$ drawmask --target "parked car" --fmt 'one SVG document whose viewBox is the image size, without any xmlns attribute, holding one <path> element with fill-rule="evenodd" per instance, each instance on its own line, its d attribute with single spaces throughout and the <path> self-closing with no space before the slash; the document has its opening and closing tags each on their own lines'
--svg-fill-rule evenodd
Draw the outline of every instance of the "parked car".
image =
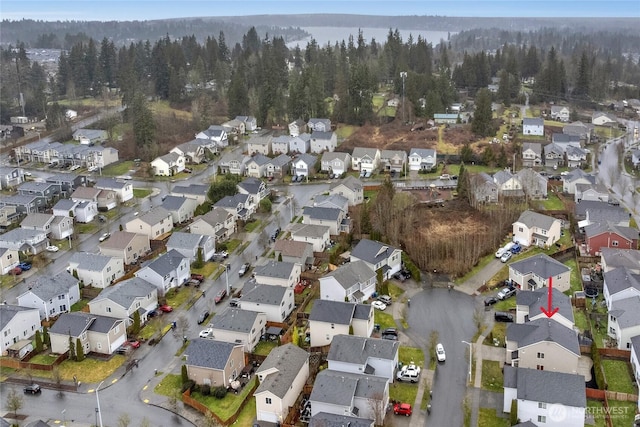
<svg viewBox="0 0 640 427">
<path fill-rule="evenodd" d="M 402 282 L 403 282 L 407 279 L 406 278 L 402 273 L 403 272 L 398 272 L 393 275 L 393 278 Z"/>
<path fill-rule="evenodd" d="M 507 262 L 511 259 L 512 255 L 513 255 L 511 251 L 507 251 L 501 256 L 500 260 L 502 263 L 506 263 Z"/>
<path fill-rule="evenodd" d="M 208 310 L 206 310 L 202 312 L 198 318 L 197 323 L 200 324 L 204 323 L 209 316 L 210 314 Z"/>
<path fill-rule="evenodd" d="M 227 259 L 228 257 L 228 252 L 223 250 L 224 251 L 217 252 L 213 254 L 213 257 L 216 258 L 223 259 Z"/>
<path fill-rule="evenodd" d="M 399 415 L 411 416 L 412 414 L 412 408 L 410 404 L 408 403 L 395 403 L 393 407 L 394 414 Z"/>
<path fill-rule="evenodd" d="M 60 249 L 56 246 L 51 245 L 46 247 L 46 250 L 50 252 L 58 252 L 59 250 Z"/>
<path fill-rule="evenodd" d="M 195 280 L 196 280 L 200 282 L 204 281 L 204 276 L 201 274 L 192 273 L 190 277 Z"/>
<path fill-rule="evenodd" d="M 379 301 L 373 301 L 371 305 L 376 309 L 383 311 L 386 309 L 386 305 L 383 303 Z"/>
<path fill-rule="evenodd" d="M 31 269 L 32 265 L 31 263 L 27 262 L 20 262 L 18 265 L 19 268 L 23 271 L 27 271 Z"/>
<path fill-rule="evenodd" d="M 499 311 L 494 313 L 494 319 L 498 322 L 506 322 L 510 323 L 514 321 L 513 315 L 511 313 L 505 312 L 499 312 Z"/>
<path fill-rule="evenodd" d="M 192 173 L 192 169 L 188 168 L 184 168 L 184 170 L 182 170 L 186 173 L 190 173 L 188 174 Z"/>
<path fill-rule="evenodd" d="M 440 343 L 438 343 L 436 347 L 436 354 L 438 362 L 444 362 L 446 359 L 446 354 L 443 345 Z"/>
<path fill-rule="evenodd" d="M 21 275 L 22 273 L 22 269 L 18 266 L 13 268 L 9 271 L 10 276 L 11 275 L 15 275 L 13 276 Z"/>
<path fill-rule="evenodd" d="M 128 354 L 132 347 L 124 346 L 125 345 L 118 347 L 115 352 L 117 354 L 124 355 Z"/>
<path fill-rule="evenodd" d="M 413 364 L 403 366 L 401 370 L 397 372 L 396 377 L 397 381 L 410 381 L 411 383 L 415 383 L 419 380 L 421 369 L 417 366 Z"/>
<path fill-rule="evenodd" d="M 35 382 L 24 387 L 23 390 L 25 394 L 37 394 L 41 392 L 41 387 L 37 384 Z"/>
<path fill-rule="evenodd" d="M 492 297 L 487 297 L 484 301 L 484 306 L 490 306 L 495 304 L 498 302 L 498 298 L 491 296 Z"/>
<path fill-rule="evenodd" d="M 99 239 L 100 242 L 103 242 L 109 238 L 110 238 L 111 234 L 109 233 L 105 233 L 101 235 Z"/>
<path fill-rule="evenodd" d="M 241 267 L 238 274 L 239 274 L 239 277 L 241 277 L 248 273 L 248 272 L 250 268 L 250 264 L 248 263 L 244 263 Z"/>
<path fill-rule="evenodd" d="M 199 337 L 202 338 L 206 338 L 211 335 L 211 333 L 214 331 L 210 328 L 208 328 L 203 330 L 199 333 Z"/>
<path fill-rule="evenodd" d="M 164 304 L 162 306 L 161 304 L 158 308 L 161 312 L 168 313 L 173 311 L 173 309 L 170 305 Z"/>
<path fill-rule="evenodd" d="M 214 303 L 217 304 L 219 303 L 226 297 L 227 293 L 226 289 L 223 289 L 219 291 L 214 298 Z"/>
<path fill-rule="evenodd" d="M 514 287 L 504 287 L 497 295 L 498 300 L 503 300 L 507 299 L 516 294 L 516 288 Z"/>
<path fill-rule="evenodd" d="M 129 346 L 136 349 L 140 347 L 140 343 L 137 339 L 133 338 L 129 338 L 125 343 L 126 346 Z"/>
<path fill-rule="evenodd" d="M 522 247 L 519 243 L 515 243 L 513 247 L 511 249 L 511 253 L 513 254 L 517 254 L 521 252 L 522 248 Z"/>
<path fill-rule="evenodd" d="M 392 298 L 388 295 L 382 295 L 377 298 L 378 300 L 379 301 L 383 303 L 387 306 L 390 306 L 392 303 Z"/>
<path fill-rule="evenodd" d="M 236 298 L 232 298 L 229 302 L 229 306 L 232 307 L 240 307 L 240 299 Z"/>
</svg>

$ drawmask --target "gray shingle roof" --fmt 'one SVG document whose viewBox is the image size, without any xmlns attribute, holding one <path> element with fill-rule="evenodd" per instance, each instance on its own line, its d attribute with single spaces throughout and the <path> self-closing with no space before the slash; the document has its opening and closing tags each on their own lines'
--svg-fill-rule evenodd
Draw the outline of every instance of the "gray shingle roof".
<svg viewBox="0 0 640 427">
<path fill-rule="evenodd" d="M 549 230 L 555 222 L 559 220 L 549 216 L 538 213 L 533 211 L 527 210 L 521 214 L 517 221 L 518 223 L 522 223 L 530 227 L 537 227 L 545 230 Z"/>
<path fill-rule="evenodd" d="M 313 244 L 306 242 L 302 242 L 291 240 L 286 240 L 280 239 L 275 242 L 274 249 L 277 253 L 279 251 L 284 256 L 297 257 L 299 258 L 303 256 L 307 250 L 307 248 L 311 248 Z"/>
<path fill-rule="evenodd" d="M 573 407 L 585 408 L 586 404 L 586 394 L 584 377 L 580 375 L 541 370 L 522 368 L 515 368 L 505 364 L 505 387 L 507 386 L 506 381 L 507 375 L 514 380 L 517 390 L 517 398 L 534 402 L 544 402 L 552 404 L 561 404 Z M 510 388 L 513 388 L 513 384 L 510 384 Z"/>
<path fill-rule="evenodd" d="M 436 150 L 434 149 L 410 148 L 412 149 L 409 152 L 409 156 L 419 156 L 420 158 L 433 157 L 435 160 L 436 154 Z"/>
<path fill-rule="evenodd" d="M 593 223 L 589 225 L 584 227 L 585 234 L 587 238 L 593 237 L 601 234 L 608 233 L 614 233 L 620 236 L 629 240 L 637 240 L 639 236 L 638 230 L 630 227 L 621 226 L 610 224 L 607 222 L 600 222 L 598 223 Z"/>
<path fill-rule="evenodd" d="M 322 194 L 323 195 L 317 195 L 314 200 L 314 206 L 319 207 L 338 208 L 342 210 L 347 209 L 349 200 L 345 197 L 339 194 L 330 194 L 326 195 Z"/>
<path fill-rule="evenodd" d="M 522 291 L 517 293 L 516 298 L 517 305 L 525 305 L 529 307 L 529 318 L 541 313 L 540 306 L 547 306 L 548 290 L 547 286 L 533 291 Z M 574 322 L 574 317 L 570 298 L 556 288 L 552 288 L 553 306 L 559 308 L 558 313 L 572 322 Z"/>
<path fill-rule="evenodd" d="M 154 225 L 160 222 L 161 220 L 166 219 L 171 217 L 171 213 L 161 206 L 156 206 L 147 212 L 141 215 L 137 218 L 132 221 L 134 221 L 137 219 L 142 221 L 149 225 Z"/>
<path fill-rule="evenodd" d="M 310 224 L 300 224 L 293 224 L 291 227 L 291 234 L 295 236 L 304 237 L 316 238 L 324 236 L 327 231 L 329 230 L 329 226 Z"/>
<path fill-rule="evenodd" d="M 522 145 L 522 151 L 523 153 L 528 150 L 530 150 L 534 152 L 537 156 L 541 156 L 542 150 L 542 144 L 537 142 L 523 142 Z"/>
<path fill-rule="evenodd" d="M 280 168 L 286 165 L 291 162 L 291 161 L 290 157 L 285 154 L 280 154 L 280 155 L 272 159 L 271 159 L 269 163 L 276 167 L 280 167 Z"/>
<path fill-rule="evenodd" d="M 238 187 L 245 190 L 248 194 L 258 194 L 264 185 L 263 181 L 259 179 L 251 177 L 247 177 L 241 182 L 237 184 Z"/>
<path fill-rule="evenodd" d="M 118 180 L 114 178 L 101 178 L 96 181 L 95 188 L 117 190 L 122 189 L 128 185 L 130 185 L 129 183 L 123 180 Z"/>
<path fill-rule="evenodd" d="M 75 252 L 69 261 L 70 264 L 74 263 L 78 264 L 78 269 L 97 272 L 102 272 L 105 267 L 112 261 L 113 257 L 109 256 L 90 253 L 84 252 Z"/>
<path fill-rule="evenodd" d="M 354 319 L 368 320 L 373 315 L 372 310 L 373 312 L 373 308 L 371 305 L 367 304 L 356 304 L 353 316 Z"/>
<path fill-rule="evenodd" d="M 365 261 L 359 260 L 344 264 L 343 265 L 325 276 L 326 277 L 333 277 L 345 290 L 350 288 L 354 285 L 360 283 L 365 283 L 374 278 L 375 278 L 376 274 L 367 264 Z"/>
<path fill-rule="evenodd" d="M 352 156 L 354 158 L 362 158 L 366 156 L 371 158 L 374 159 L 379 152 L 380 151 L 376 148 L 356 147 L 355 147 L 353 151 Z"/>
<path fill-rule="evenodd" d="M 631 347 L 635 353 L 636 355 L 636 357 L 640 357 L 640 335 L 636 335 L 638 336 L 635 336 L 630 339 L 631 343 Z"/>
<path fill-rule="evenodd" d="M 612 212 L 617 211 L 621 211 L 625 213 L 623 208 L 612 205 L 606 202 L 600 201 L 587 200 L 583 200 L 576 204 L 575 203 L 574 212 L 578 217 L 586 217 L 588 211 L 610 211 Z"/>
<path fill-rule="evenodd" d="M 609 311 L 609 315 L 615 317 L 618 323 L 621 328 L 627 328 L 640 325 L 640 296 L 635 296 L 631 297 L 618 300 L 614 300 L 611 304 L 611 308 Z"/>
<path fill-rule="evenodd" d="M 570 268 L 545 254 L 540 254 L 511 263 L 509 267 L 524 275 L 531 273 L 543 278 L 554 277 L 570 271 Z"/>
<path fill-rule="evenodd" d="M 553 133 L 552 137 L 552 141 L 555 143 L 579 143 L 581 138 L 577 135 L 568 134 L 562 133 Z"/>
<path fill-rule="evenodd" d="M 346 163 L 346 162 L 350 161 L 349 160 L 350 153 L 337 152 L 325 152 L 322 156 L 322 162 L 330 162 L 336 159 L 339 159 Z"/>
<path fill-rule="evenodd" d="M 351 406 L 354 397 L 359 397 L 367 399 L 380 399 L 384 394 L 387 383 L 387 378 L 347 373 L 326 369 L 319 372 L 316 378 L 310 398 L 311 401 L 321 402 L 343 406 Z"/>
<path fill-rule="evenodd" d="M 225 222 L 231 214 L 226 210 L 220 207 L 214 206 L 211 211 L 199 217 L 194 218 L 194 223 L 196 219 L 201 219 L 205 222 L 215 227 L 218 224 L 224 224 Z"/>
<path fill-rule="evenodd" d="M 523 121 L 523 126 L 544 126 L 544 120 L 541 118 L 524 118 Z"/>
<path fill-rule="evenodd" d="M 282 286 L 258 284 L 254 286 L 246 285 L 244 286 L 241 301 L 244 302 L 253 302 L 262 304 L 280 306 L 286 293 L 290 289 Z"/>
<path fill-rule="evenodd" d="M 264 265 L 256 267 L 254 271 L 256 277 L 258 276 L 262 276 L 275 278 L 286 279 L 290 277 L 295 265 L 294 263 L 288 262 L 270 261 Z"/>
<path fill-rule="evenodd" d="M 315 207 L 305 206 L 303 209 L 303 214 L 308 216 L 313 219 L 326 220 L 333 221 L 337 221 L 341 214 L 341 210 L 336 208 L 329 208 Z"/>
<path fill-rule="evenodd" d="M 190 341 L 189 345 L 185 351 L 185 355 L 187 356 L 186 365 L 196 366 L 216 370 L 223 370 L 231 356 L 232 352 L 235 347 L 242 347 L 242 345 L 235 344 L 209 339 L 194 338 Z"/>
<path fill-rule="evenodd" d="M 330 140 L 333 136 L 333 132 L 329 131 L 316 131 L 314 130 L 311 135 L 311 138 L 317 140 Z"/>
<path fill-rule="evenodd" d="M 124 308 L 129 308 L 137 298 L 145 297 L 156 290 L 155 286 L 143 279 L 136 277 L 134 277 L 115 284 L 104 289 L 100 293 L 92 302 L 96 302 L 104 299 L 108 299 Z"/>
<path fill-rule="evenodd" d="M 637 271 L 640 270 L 640 250 L 605 248 L 601 248 L 601 256 L 606 265 L 607 269 L 610 269 L 620 267 L 626 267 Z"/>
<path fill-rule="evenodd" d="M 28 181 L 19 185 L 18 190 L 19 191 L 41 192 L 53 187 L 54 188 L 60 188 L 57 184 L 45 182 L 45 183 L 33 181 Z"/>
<path fill-rule="evenodd" d="M 28 229 L 16 228 L 17 229 L 10 230 L 1 235 L 0 236 L 0 240 L 15 243 L 13 242 L 18 242 L 31 239 L 37 236 L 45 235 L 44 231 Z"/>
<path fill-rule="evenodd" d="M 60 199 L 53 207 L 54 210 L 70 210 L 74 208 L 78 202 L 74 202 L 73 200 L 69 199 Z"/>
<path fill-rule="evenodd" d="M 265 165 L 269 163 L 270 163 L 271 159 L 267 157 L 260 153 L 258 153 L 251 157 L 252 158 L 248 161 L 250 162 L 254 162 L 259 166 Z M 255 143 L 258 141 L 252 141 L 249 143 Z"/>
<path fill-rule="evenodd" d="M 180 209 L 184 205 L 191 202 L 189 198 L 179 196 L 167 195 L 161 205 L 163 208 L 169 211 L 176 211 Z"/>
<path fill-rule="evenodd" d="M 68 293 L 71 288 L 79 285 L 79 280 L 75 278 L 70 274 L 65 271 L 52 277 L 46 276 L 41 276 L 31 283 L 29 291 L 44 301 L 48 301 L 57 296 Z"/>
<path fill-rule="evenodd" d="M 587 174 L 587 173 L 580 169 L 574 169 L 567 174 L 563 177 L 563 181 L 567 182 L 571 182 L 575 181 L 579 179 L 584 179 L 592 184 L 596 184 L 596 179 L 594 175 Z"/>
<path fill-rule="evenodd" d="M 398 352 L 399 345 L 399 341 L 384 340 L 376 338 L 368 338 L 352 335 L 336 335 L 333 338 L 327 358 L 326 360 L 365 365 L 370 358 L 389 360 L 395 360 Z"/>
<path fill-rule="evenodd" d="M 250 196 L 247 194 L 242 194 L 238 193 L 233 196 L 226 196 L 218 201 L 214 206 L 224 208 L 231 208 L 236 209 L 239 204 L 245 206 Z"/>
<path fill-rule="evenodd" d="M 367 262 L 374 265 L 385 259 L 389 258 L 396 249 L 391 246 L 383 244 L 379 242 L 367 239 L 363 239 L 352 249 L 351 256 Z"/>
<path fill-rule="evenodd" d="M 23 220 L 20 225 L 24 228 L 29 227 L 42 228 L 48 224 L 53 220 L 53 214 L 35 213 L 31 213 L 26 216 Z"/>
<path fill-rule="evenodd" d="M 273 349 L 256 372 L 258 376 L 263 372 L 275 369 L 276 372 L 268 374 L 259 385 L 254 394 L 268 391 L 281 398 L 284 397 L 295 379 L 309 358 L 309 354 L 304 350 L 290 343 Z"/>
<path fill-rule="evenodd" d="M 159 257 L 151 263 L 146 267 L 154 271 L 159 275 L 163 277 L 173 271 L 182 263 L 185 258 L 184 256 L 174 249 L 167 252 Z"/>
<path fill-rule="evenodd" d="M 313 416 L 312 416 L 309 422 L 309 427 L 347 427 L 345 426 L 354 427 L 374 427 L 374 420 L 367 419 L 344 415 L 340 415 L 324 412 L 320 412 Z"/>
<path fill-rule="evenodd" d="M 27 311 L 36 311 L 39 309 L 35 308 L 25 307 L 16 305 L 0 304 L 0 330 L 4 330 L 4 329 L 15 316 L 17 313 Z"/>
<path fill-rule="evenodd" d="M 107 240 L 99 244 L 101 247 L 111 249 L 125 249 L 131 244 L 132 240 L 138 236 L 144 236 L 148 241 L 148 236 L 140 234 L 123 231 L 117 231 L 112 233 L 111 237 Z"/>
<path fill-rule="evenodd" d="M 123 322 L 119 319 L 82 312 L 73 312 L 71 313 L 63 313 L 49 330 L 52 333 L 77 337 L 81 335 L 85 331 L 91 331 L 101 333 L 107 333 L 118 323 Z"/>
<path fill-rule="evenodd" d="M 630 288 L 634 288 L 640 292 L 640 275 L 634 273 L 626 267 L 619 267 L 621 268 L 616 268 L 607 272 L 603 273 L 604 283 L 610 296 Z"/>
<path fill-rule="evenodd" d="M 510 171 L 506 170 L 496 172 L 493 176 L 494 181 L 498 184 L 503 184 L 513 178 L 514 176 Z"/>
<path fill-rule="evenodd" d="M 251 331 L 255 323 L 259 313 L 251 311 L 233 308 L 228 308 L 220 314 L 217 314 L 212 321 L 212 328 L 217 329 L 239 332 L 240 333 L 247 333 Z"/>
<path fill-rule="evenodd" d="M 349 175 L 341 181 L 331 184 L 330 189 L 331 190 L 341 185 L 343 185 L 352 191 L 360 191 L 363 187 L 363 183 L 358 179 L 351 175 Z"/>
<path fill-rule="evenodd" d="M 204 235 L 199 234 L 195 234 L 183 232 L 173 232 L 166 244 L 167 248 L 175 249 L 179 248 L 181 249 L 192 250 L 198 246 Z"/>
<path fill-rule="evenodd" d="M 580 352 L 578 340 L 576 332 L 550 319 L 544 318 L 535 320 L 522 324 L 510 324 L 507 328 L 507 340 L 517 342 L 518 349 L 519 348 L 542 342 L 554 342 L 580 357 Z"/>
<path fill-rule="evenodd" d="M 317 161 L 317 156 L 312 155 L 307 153 L 303 153 L 298 156 L 295 160 L 297 162 L 301 161 L 311 168 L 314 167 Z"/>
<path fill-rule="evenodd" d="M 17 206 L 26 206 L 35 202 L 40 196 L 34 195 L 28 195 L 14 194 L 10 196 L 3 196 L 0 200 L 0 204 L 4 205 Z"/>
<path fill-rule="evenodd" d="M 338 324 L 349 325 L 353 317 L 355 307 L 355 303 L 350 303 L 337 301 L 323 300 L 315 300 L 309 318 L 312 321 L 318 321 Z"/>
<path fill-rule="evenodd" d="M 178 185 L 174 186 L 171 192 L 173 194 L 188 194 L 201 196 L 202 195 L 206 195 L 208 191 L 209 187 L 208 185 L 200 184 L 192 184 L 186 186 Z"/>
</svg>

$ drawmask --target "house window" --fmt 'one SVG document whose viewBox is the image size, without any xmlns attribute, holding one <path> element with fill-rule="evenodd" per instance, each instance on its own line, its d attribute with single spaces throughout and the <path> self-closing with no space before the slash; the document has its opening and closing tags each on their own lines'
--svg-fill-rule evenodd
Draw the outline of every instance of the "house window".
<svg viewBox="0 0 640 427">
<path fill-rule="evenodd" d="M 546 423 L 546 416 L 539 415 L 538 418 L 538 422 L 542 423 Z"/>
<path fill-rule="evenodd" d="M 614 240 L 613 242 L 612 240 L 612 245 L 613 247 L 617 247 L 619 245 L 618 241 Z"/>
<path fill-rule="evenodd" d="M 537 358 L 542 359 L 544 359 L 544 353 L 538 352 L 537 354 Z"/>
<path fill-rule="evenodd" d="M 332 323 L 331 325 L 331 329 L 335 329 L 335 324 Z"/>
<path fill-rule="evenodd" d="M 266 404 L 271 405 L 272 403 L 272 399 L 268 397 L 265 399 L 266 403 Z"/>
<path fill-rule="evenodd" d="M 538 370 L 542 370 L 542 371 L 544 370 L 544 366 L 542 365 L 537 365 L 536 369 Z"/>
<path fill-rule="evenodd" d="M 541 409 L 545 409 L 547 408 L 547 404 L 544 402 L 538 402 L 538 408 Z"/>
<path fill-rule="evenodd" d="M 111 312 L 111 307 L 106 307 L 106 312 L 109 313 Z"/>
<path fill-rule="evenodd" d="M 524 230 L 523 227 L 519 227 L 518 231 L 521 232 L 525 231 Z"/>
</svg>

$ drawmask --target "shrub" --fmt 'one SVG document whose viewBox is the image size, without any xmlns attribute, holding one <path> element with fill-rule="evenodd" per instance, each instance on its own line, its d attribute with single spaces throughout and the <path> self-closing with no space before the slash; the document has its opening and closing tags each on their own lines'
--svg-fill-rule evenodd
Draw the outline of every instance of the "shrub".
<svg viewBox="0 0 640 427">
<path fill-rule="evenodd" d="M 511 402 L 510 423 L 511 427 L 519 423 L 519 420 L 517 416 L 517 410 L 518 412 L 517 405 L 517 401 L 518 400 L 514 399 Z"/>
<path fill-rule="evenodd" d="M 206 384 L 204 384 L 200 386 L 200 391 L 202 395 L 206 396 L 210 395 L 211 391 L 211 389 L 210 385 Z"/>
<path fill-rule="evenodd" d="M 189 381 L 187 366 L 186 365 L 182 365 L 181 370 L 181 375 L 182 383 L 184 384 L 188 381 Z"/>
<path fill-rule="evenodd" d="M 597 384 L 599 389 L 605 390 L 608 388 L 604 374 L 602 366 L 601 356 L 598 351 L 595 341 L 591 345 L 591 353 L 594 366 L 594 370 Z"/>
<path fill-rule="evenodd" d="M 216 387 L 213 393 L 213 395 L 215 398 L 222 399 L 226 396 L 227 392 L 227 391 L 226 387 L 222 386 L 218 386 L 220 387 Z"/>
<path fill-rule="evenodd" d="M 187 390 L 190 390 L 194 388 L 195 384 L 196 383 L 192 380 L 188 380 L 182 384 L 181 392 L 183 393 Z"/>
</svg>

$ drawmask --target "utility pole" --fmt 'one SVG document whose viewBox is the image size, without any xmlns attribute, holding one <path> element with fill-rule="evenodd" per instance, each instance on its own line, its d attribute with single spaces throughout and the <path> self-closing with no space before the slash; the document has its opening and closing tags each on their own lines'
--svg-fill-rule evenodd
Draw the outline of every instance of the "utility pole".
<svg viewBox="0 0 640 427">
<path fill-rule="evenodd" d="M 407 72 L 402 71 L 404 72 L 400 72 L 400 76 L 402 79 L 402 117 L 403 125 L 405 122 L 405 80 L 407 76 Z"/>
</svg>

